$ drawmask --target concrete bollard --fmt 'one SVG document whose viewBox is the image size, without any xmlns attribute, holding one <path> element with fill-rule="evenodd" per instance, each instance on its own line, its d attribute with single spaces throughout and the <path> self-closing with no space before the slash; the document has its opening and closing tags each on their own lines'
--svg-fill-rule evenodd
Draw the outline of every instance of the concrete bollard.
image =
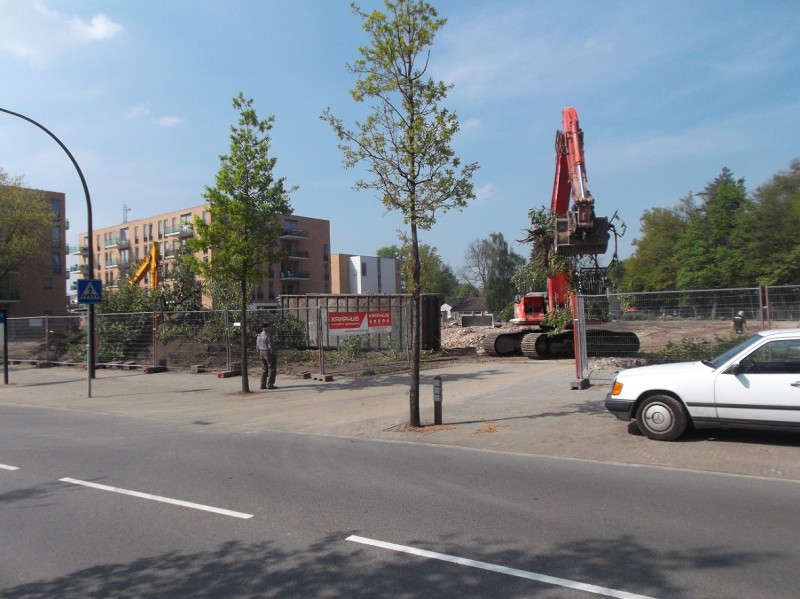
<svg viewBox="0 0 800 599">
<path fill-rule="evenodd" d="M 442 385 L 442 380 L 440 376 L 435 376 L 434 379 L 433 393 L 434 405 L 434 425 L 442 425 L 442 402 L 443 398 Z"/>
</svg>

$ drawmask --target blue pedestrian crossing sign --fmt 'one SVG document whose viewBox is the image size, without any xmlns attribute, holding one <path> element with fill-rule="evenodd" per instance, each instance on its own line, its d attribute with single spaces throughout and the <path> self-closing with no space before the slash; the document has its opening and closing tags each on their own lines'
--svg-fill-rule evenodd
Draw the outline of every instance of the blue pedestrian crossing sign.
<svg viewBox="0 0 800 599">
<path fill-rule="evenodd" d="M 100 279 L 77 279 L 77 299 L 78 303 L 89 304 L 97 304 L 102 302 L 102 287 Z"/>
</svg>

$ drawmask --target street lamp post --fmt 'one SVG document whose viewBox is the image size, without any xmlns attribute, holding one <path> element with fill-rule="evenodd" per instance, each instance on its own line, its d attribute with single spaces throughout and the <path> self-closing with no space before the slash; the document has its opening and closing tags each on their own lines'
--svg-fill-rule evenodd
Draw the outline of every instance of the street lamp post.
<svg viewBox="0 0 800 599">
<path fill-rule="evenodd" d="M 87 207 L 88 233 L 87 244 L 88 255 L 87 259 L 88 279 L 94 279 L 94 257 L 92 219 L 92 210 L 89 190 L 83 174 L 76 160 L 70 151 L 58 137 L 40 123 L 22 114 L 0 107 L 0 111 L 20 118 L 34 125 L 49 135 L 62 149 L 68 156 L 76 170 L 81 181 L 85 196 Z M 91 379 L 95 377 L 95 336 L 94 332 L 95 322 L 94 305 L 90 303 L 87 307 L 87 361 L 88 383 L 88 396 L 91 397 Z"/>
</svg>

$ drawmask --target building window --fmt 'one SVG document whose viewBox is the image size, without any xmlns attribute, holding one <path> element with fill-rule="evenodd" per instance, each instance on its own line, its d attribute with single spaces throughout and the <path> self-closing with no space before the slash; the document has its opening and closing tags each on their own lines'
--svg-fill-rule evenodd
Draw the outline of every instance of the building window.
<svg viewBox="0 0 800 599">
<path fill-rule="evenodd" d="M 43 283 L 44 290 L 45 289 L 52 289 L 53 287 L 53 281 L 52 277 L 45 277 Z"/>
<path fill-rule="evenodd" d="M 366 277 L 367 275 L 367 266 L 366 262 L 362 262 L 361 265 L 361 275 L 362 277 Z"/>
<path fill-rule="evenodd" d="M 51 198 L 51 210 L 56 218 L 60 220 L 61 216 L 61 212 L 60 201 L 56 198 Z"/>
<path fill-rule="evenodd" d="M 58 253 L 51 253 L 51 272 L 54 274 L 62 274 L 61 259 L 61 255 Z"/>
</svg>

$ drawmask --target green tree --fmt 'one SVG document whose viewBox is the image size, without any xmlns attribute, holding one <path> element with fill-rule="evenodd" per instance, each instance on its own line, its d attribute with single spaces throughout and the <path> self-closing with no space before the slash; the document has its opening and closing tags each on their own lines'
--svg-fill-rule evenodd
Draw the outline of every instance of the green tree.
<svg viewBox="0 0 800 599">
<path fill-rule="evenodd" d="M 704 200 L 689 222 L 686 232 L 677 245 L 675 258 L 680 265 L 676 275 L 676 286 L 680 289 L 694 289 L 736 287 L 747 283 L 743 276 L 743 267 L 746 260 L 743 232 L 747 225 L 745 216 L 750 204 L 743 179 L 735 180 L 730 170 L 724 167 L 721 174 L 698 195 Z"/>
<path fill-rule="evenodd" d="M 510 249 L 502 233 L 492 232 L 488 238 L 476 240 L 469 245 L 465 255 L 465 264 L 462 274 L 469 281 L 480 288 L 486 299 L 486 306 L 489 311 L 497 313 L 513 300 L 515 293 L 515 287 L 512 280 L 516 272 L 525 265 L 525 259 Z"/>
<path fill-rule="evenodd" d="M 194 222 L 195 237 L 188 241 L 193 252 L 210 251 L 208 263 L 192 257 L 193 268 L 206 280 L 223 285 L 227 282 L 238 282 L 241 313 L 240 337 L 242 372 L 242 392 L 250 392 L 247 370 L 248 358 L 248 347 L 253 340 L 248 333 L 247 320 L 247 309 L 251 286 L 261 283 L 269 266 L 280 261 L 285 256 L 278 248 L 278 241 L 282 232 L 278 216 L 292 213 L 289 196 L 292 189 L 285 189 L 283 178 L 275 178 L 273 173 L 277 160 L 269 155 L 271 141 L 269 135 L 274 119 L 273 115 L 261 121 L 253 107 L 253 99 L 247 99 L 241 92 L 233 100 L 233 108 L 239 112 L 238 126 L 231 126 L 230 154 L 220 156 L 220 167 L 213 187 L 206 186 L 204 197 L 209 204 L 209 223 L 198 217 Z"/>
<path fill-rule="evenodd" d="M 773 176 L 771 180 L 757 189 L 754 194 L 755 202 L 748 211 L 746 234 L 746 250 L 745 275 L 747 279 L 762 285 L 787 285 L 800 283 L 800 190 L 800 159 L 795 159 L 787 171 L 780 172 Z"/>
<path fill-rule="evenodd" d="M 513 300 L 515 294 L 515 290 L 512 280 L 514 273 L 525 264 L 525 258 L 509 249 L 508 245 L 501 233 L 491 233 L 487 245 L 491 267 L 484 292 L 487 309 L 492 312 L 498 312 Z"/>
<path fill-rule="evenodd" d="M 22 177 L 12 177 L 0 168 L 0 292 L 9 286 L 9 278 L 13 273 L 40 268 L 51 249 L 51 234 L 56 223 L 49 205 L 46 200 L 34 191 L 26 188 Z"/>
<path fill-rule="evenodd" d="M 419 402 L 421 264 L 419 250 L 418 231 L 432 228 L 437 216 L 452 208 L 462 208 L 475 197 L 471 177 L 478 167 L 476 163 L 462 166 L 450 143 L 460 127 L 457 115 L 441 106 L 453 86 L 427 77 L 431 46 L 437 32 L 446 22 L 430 4 L 421 0 L 385 0 L 386 14 L 377 10 L 366 14 L 356 4 L 352 5 L 370 39 L 370 44 L 359 49 L 362 58 L 347 68 L 359 78 L 350 94 L 356 103 L 373 102 L 372 112 L 351 131 L 327 108 L 321 118 L 331 125 L 339 140 L 346 169 L 364 163 L 372 179 L 356 181 L 356 189 L 377 190 L 388 210 L 399 210 L 409 228 L 408 240 L 411 248 L 412 342 L 411 384 L 409 393 L 410 427 L 420 427 Z"/>
<path fill-rule="evenodd" d="M 444 263 L 438 252 L 437 248 L 428 244 L 419 244 L 420 272 L 420 287 L 421 293 L 436 293 L 451 299 L 458 288 L 459 282 L 451 267 Z M 378 257 L 397 259 L 401 282 L 403 289 L 410 289 L 413 283 L 412 271 L 410 267 L 412 263 L 412 251 L 410 243 L 406 243 L 401 247 L 394 245 L 378 249 Z"/>
<path fill-rule="evenodd" d="M 624 286 L 627 291 L 657 291 L 676 289 L 676 278 L 680 265 L 675 250 L 676 245 L 687 232 L 690 215 L 677 209 L 654 208 L 645 211 L 641 218 L 641 238 L 633 241 L 634 254 L 624 262 Z M 693 197 L 690 193 L 683 201 L 683 206 L 688 206 Z"/>
<path fill-rule="evenodd" d="M 162 304 L 166 309 L 174 311 L 197 311 L 202 310 L 202 296 L 203 288 L 202 284 L 195 275 L 194 265 L 191 250 L 187 244 L 182 244 L 175 253 L 174 258 L 171 262 L 172 268 L 169 273 L 164 273 L 165 284 L 161 292 Z"/>
</svg>

